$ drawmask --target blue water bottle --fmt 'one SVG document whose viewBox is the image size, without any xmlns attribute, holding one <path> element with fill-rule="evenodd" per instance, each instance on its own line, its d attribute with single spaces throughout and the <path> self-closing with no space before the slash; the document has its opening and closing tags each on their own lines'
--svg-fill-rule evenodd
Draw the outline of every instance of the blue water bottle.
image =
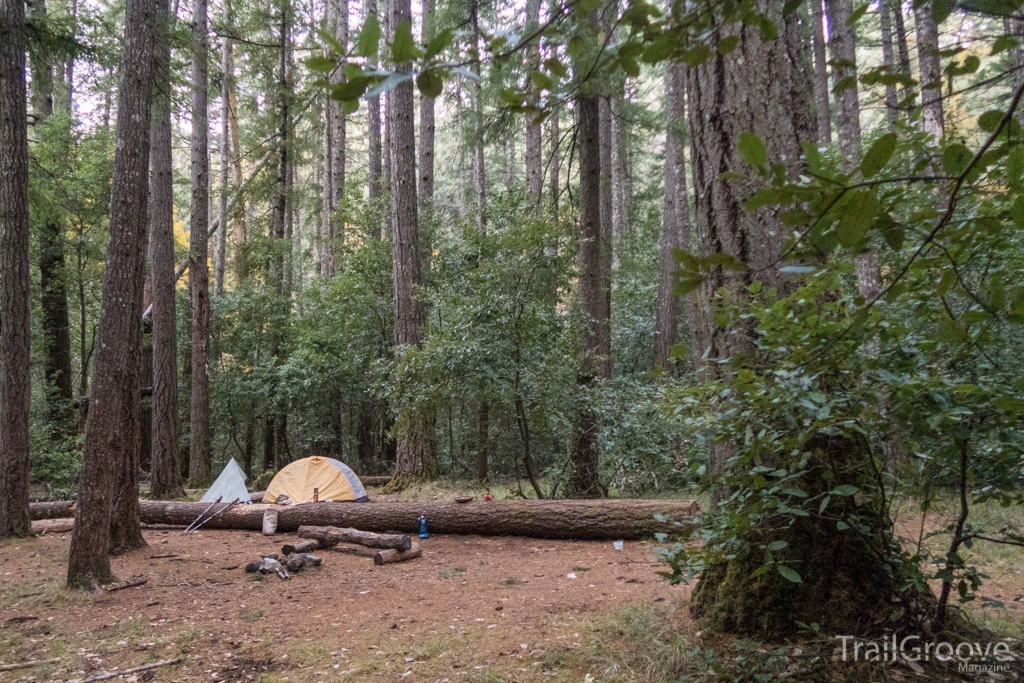
<svg viewBox="0 0 1024 683">
<path fill-rule="evenodd" d="M 426 516 L 418 516 L 419 534 L 419 539 L 425 539 L 429 537 L 427 525 L 427 520 Z"/>
</svg>

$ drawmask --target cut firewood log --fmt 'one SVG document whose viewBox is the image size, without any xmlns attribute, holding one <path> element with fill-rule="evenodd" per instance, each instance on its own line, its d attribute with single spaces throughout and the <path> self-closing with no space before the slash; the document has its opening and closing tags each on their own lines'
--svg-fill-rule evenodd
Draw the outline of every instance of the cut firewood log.
<svg viewBox="0 0 1024 683">
<path fill-rule="evenodd" d="M 661 515 L 683 524 L 691 523 L 698 510 L 697 502 L 689 500 L 646 500 L 624 499 L 574 500 L 518 500 L 475 501 L 464 504 L 439 501 L 430 502 L 405 501 L 361 503 L 321 502 L 290 506 L 259 504 L 234 506 L 205 525 L 204 529 L 243 529 L 257 531 L 261 529 L 264 509 L 279 509 L 278 533 L 293 532 L 303 525 L 350 527 L 366 531 L 414 533 L 418 530 L 417 518 L 421 515 L 427 516 L 430 533 L 582 540 L 633 540 L 651 538 L 655 533 L 680 534 L 680 529 Z M 207 508 L 209 504 L 142 500 L 140 504 L 141 522 L 185 527 Z"/>
<path fill-rule="evenodd" d="M 385 475 L 383 476 L 364 476 L 360 477 L 361 483 L 365 486 L 385 486 L 390 482 L 393 477 L 390 475 Z"/>
<path fill-rule="evenodd" d="M 61 533 L 65 533 L 73 530 L 74 526 L 74 517 L 69 518 L 47 519 L 32 522 L 32 534 L 39 535 Z"/>
<path fill-rule="evenodd" d="M 64 518 L 73 517 L 75 513 L 75 501 L 48 501 L 44 502 L 36 502 L 30 503 L 30 515 L 32 520 L 38 520 Z"/>
<path fill-rule="evenodd" d="M 252 492 L 250 495 L 250 499 L 252 503 L 258 503 L 262 502 L 265 495 L 265 491 L 259 491 L 257 492 Z"/>
<path fill-rule="evenodd" d="M 423 554 L 418 543 L 413 542 L 410 549 L 405 551 L 400 551 L 396 549 L 381 550 L 374 555 L 374 564 L 380 566 L 388 563 L 401 562 L 419 557 Z"/>
<path fill-rule="evenodd" d="M 359 530 L 354 528 L 343 528 L 324 526 L 300 526 L 297 532 L 301 538 L 314 539 L 318 541 L 324 549 L 344 542 L 357 544 L 372 548 L 388 549 L 409 550 L 412 544 L 410 537 L 406 534 L 383 534 Z"/>
<path fill-rule="evenodd" d="M 286 557 L 295 553 L 310 553 L 325 547 L 317 539 L 311 539 L 300 541 L 293 544 L 282 545 L 281 554 Z"/>
</svg>

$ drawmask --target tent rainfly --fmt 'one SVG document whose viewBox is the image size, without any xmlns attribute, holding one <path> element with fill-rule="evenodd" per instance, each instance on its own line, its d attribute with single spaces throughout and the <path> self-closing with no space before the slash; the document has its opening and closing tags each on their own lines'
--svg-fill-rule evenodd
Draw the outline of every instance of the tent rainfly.
<svg viewBox="0 0 1024 683">
<path fill-rule="evenodd" d="M 246 477 L 244 471 L 233 458 L 232 458 L 212 485 L 201 498 L 200 502 L 213 503 L 219 498 L 222 502 L 231 502 L 236 501 L 247 504 L 252 502 L 245 483 Z"/>
<path fill-rule="evenodd" d="M 314 488 L 318 490 L 318 501 L 343 501 L 368 502 L 368 497 L 362 483 L 352 469 L 336 459 L 314 456 L 290 463 L 277 474 L 268 486 L 263 501 L 267 503 L 278 502 L 279 497 L 286 495 L 291 502 L 298 503 L 312 502 L 314 498 Z"/>
</svg>

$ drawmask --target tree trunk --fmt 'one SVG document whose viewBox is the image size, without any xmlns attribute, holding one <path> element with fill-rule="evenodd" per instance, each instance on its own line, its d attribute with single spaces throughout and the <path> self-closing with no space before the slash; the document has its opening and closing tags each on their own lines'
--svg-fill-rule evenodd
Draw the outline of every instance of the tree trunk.
<svg viewBox="0 0 1024 683">
<path fill-rule="evenodd" d="M 0 223 L 2 239 L 0 261 L 0 405 L 0 538 L 30 536 L 32 532 L 28 513 L 30 460 L 29 455 L 29 426 L 31 394 L 29 229 L 26 62 L 25 7 L 23 0 L 0 0 L 0 69 Z"/>
<path fill-rule="evenodd" d="M 228 229 L 229 219 L 227 214 L 230 135 L 230 84 L 233 79 L 232 50 L 231 39 L 226 35 L 222 37 L 221 62 L 221 124 L 220 147 L 220 170 L 219 217 L 222 228 L 218 237 L 215 263 L 214 294 L 218 298 L 224 296 L 224 282 L 226 263 L 226 247 L 228 239 Z M 230 27 L 231 21 L 230 0 L 223 0 L 222 21 L 225 28 Z"/>
<path fill-rule="evenodd" d="M 420 215 L 426 218 L 431 210 L 434 196 L 435 150 L 435 99 L 420 95 L 419 180 L 418 194 Z M 425 45 L 433 38 L 436 6 L 436 0 L 424 0 L 422 22 L 422 41 Z"/>
<path fill-rule="evenodd" d="M 679 267 L 673 252 L 677 249 L 692 249 L 686 177 L 684 130 L 685 122 L 685 90 L 686 66 L 672 62 L 667 68 L 666 80 L 666 137 L 664 179 L 665 189 L 662 233 L 660 242 L 659 275 L 654 338 L 654 367 L 670 371 L 671 350 L 677 341 L 679 300 L 673 291 L 676 278 L 674 274 Z M 694 356 L 699 358 L 703 350 L 694 347 L 692 351 Z"/>
<path fill-rule="evenodd" d="M 811 6 L 812 16 L 811 26 L 814 69 L 814 92 L 815 108 L 817 116 L 817 136 L 818 144 L 823 146 L 831 144 L 831 113 L 829 100 L 828 70 L 824 34 L 825 30 L 823 0 L 809 0 Z"/>
<path fill-rule="evenodd" d="M 261 530 L 264 510 L 275 509 L 279 512 L 277 533 L 297 531 L 301 526 L 329 526 L 354 528 L 364 531 L 414 534 L 418 531 L 417 516 L 426 515 L 430 533 L 580 540 L 629 540 L 651 538 L 656 532 L 677 533 L 678 529 L 669 521 L 660 522 L 654 516 L 659 513 L 680 523 L 699 511 L 696 501 L 671 500 L 604 499 L 597 501 L 567 500 L 525 500 L 509 499 L 466 503 L 417 501 L 357 503 L 326 502 L 287 506 L 268 504 L 237 505 L 211 520 L 203 528 Z M 141 501 L 144 523 L 186 526 L 209 506 L 205 503 Z"/>
<path fill-rule="evenodd" d="M 944 119 L 942 95 L 942 75 L 939 49 L 938 28 L 932 16 L 932 1 L 915 7 L 915 12 L 921 92 L 922 123 L 924 131 L 933 137 L 933 144 L 937 144 L 944 135 Z"/>
<path fill-rule="evenodd" d="M 599 115 L 600 141 L 599 148 L 600 170 L 600 233 L 599 246 L 600 310 L 598 318 L 599 346 L 598 354 L 602 357 L 599 376 L 606 378 L 611 377 L 610 344 L 611 291 L 611 275 L 614 246 L 612 240 L 613 201 L 612 180 L 612 162 L 611 105 L 609 97 L 601 96 L 599 100 Z"/>
<path fill-rule="evenodd" d="M 856 77 L 856 52 L 855 31 L 853 26 L 847 25 L 852 11 L 852 0 L 826 0 L 830 40 L 829 45 L 833 65 L 832 78 L 837 110 L 837 135 L 841 154 L 847 171 L 858 163 L 861 134 Z"/>
<path fill-rule="evenodd" d="M 111 214 L 99 329 L 99 338 L 86 429 L 76 517 L 69 553 L 68 584 L 93 589 L 112 580 L 108 551 L 146 544 L 138 527 L 138 477 L 139 423 L 138 367 L 141 338 L 141 311 L 145 264 L 151 107 L 153 72 L 155 3 L 150 0 L 127 0 L 125 38 L 118 101 L 118 121 L 111 194 Z"/>
<path fill-rule="evenodd" d="M 328 266 L 327 276 L 332 278 L 337 268 L 336 245 L 344 244 L 344 218 L 338 213 L 343 210 L 346 175 L 346 116 L 339 101 L 328 98 L 331 156 L 330 167 L 330 208 L 331 216 L 326 259 Z M 332 29 L 335 39 L 345 47 L 348 43 L 348 0 L 329 0 L 332 5 Z M 344 80 L 342 70 L 338 69 L 333 72 L 332 82 L 340 83 Z"/>
<path fill-rule="evenodd" d="M 880 27 L 883 59 L 883 64 L 891 75 L 897 73 L 893 43 L 891 12 L 888 0 L 882 0 L 879 4 Z M 890 126 L 894 125 L 898 118 L 898 98 L 895 84 L 887 84 L 885 90 L 886 117 Z"/>
<path fill-rule="evenodd" d="M 239 131 L 236 96 L 235 95 L 236 83 L 234 77 L 228 79 L 229 115 L 231 146 L 231 155 L 234 189 L 238 198 L 236 202 L 229 202 L 225 209 L 232 214 L 233 256 L 236 285 L 246 281 L 249 273 L 246 245 L 247 237 L 247 227 L 245 202 L 241 195 L 243 187 L 242 154 Z M 233 60 L 230 60 L 230 72 L 233 77 Z"/>
<path fill-rule="evenodd" d="M 611 180 L 612 194 L 611 241 L 614 249 L 612 267 L 617 270 L 620 260 L 620 239 L 630 231 L 629 218 L 630 207 L 632 200 L 632 184 L 629 167 L 626 122 L 624 108 L 627 102 L 625 93 L 620 93 L 611 99 L 610 125 L 611 155 Z"/>
<path fill-rule="evenodd" d="M 543 188 L 542 148 L 542 131 L 541 124 L 535 124 L 533 120 L 535 115 L 527 112 L 527 123 L 525 137 L 525 166 L 527 194 L 538 210 L 542 202 Z M 536 31 L 539 23 L 539 16 L 541 0 L 528 0 L 526 7 L 526 24 L 525 31 L 527 35 Z M 540 41 L 538 40 L 527 48 L 526 65 L 528 69 L 534 70 L 538 68 L 541 56 L 540 49 Z"/>
<path fill-rule="evenodd" d="M 549 159 L 550 185 L 552 213 L 557 217 L 558 209 L 558 201 L 560 189 L 560 174 L 561 176 L 559 149 L 560 148 L 559 111 L 556 107 L 551 116 L 548 123 L 550 155 Z"/>
<path fill-rule="evenodd" d="M 192 309 L 190 430 L 189 484 L 195 488 L 203 488 L 211 483 L 209 364 L 210 312 L 208 263 L 209 183 L 208 116 L 208 0 L 195 0 L 193 9 L 192 102 L 191 179 L 189 286 Z"/>
<path fill-rule="evenodd" d="M 578 297 L 585 321 L 580 348 L 581 376 L 576 380 L 583 394 L 595 377 L 606 377 L 607 358 L 604 353 L 602 328 L 607 324 L 602 293 L 601 250 L 600 106 L 596 95 L 577 99 L 580 194 L 580 227 Z M 592 497 L 601 495 L 598 473 L 597 417 L 587 403 L 589 397 L 581 396 L 570 447 L 566 495 L 572 497 Z"/>
<path fill-rule="evenodd" d="M 391 220 L 393 231 L 392 246 L 396 360 L 399 366 L 406 348 L 420 345 L 425 313 L 422 301 L 415 294 L 422 285 L 417 204 L 413 82 L 409 79 L 390 91 L 387 126 L 390 131 L 392 167 L 391 192 Z M 403 486 L 407 481 L 434 478 L 437 473 L 437 468 L 433 430 L 434 420 L 432 412 L 418 407 L 402 406 L 401 410 L 406 411 L 397 439 L 395 486 Z M 402 21 L 411 21 L 410 0 L 391 0 L 390 5 L 390 26 L 392 33 Z M 394 64 L 393 68 L 398 71 L 409 71 L 409 64 Z"/>
<path fill-rule="evenodd" d="M 489 403 L 486 401 L 482 401 L 479 406 L 477 418 L 478 427 L 477 450 L 477 479 L 482 482 L 487 481 L 489 472 Z"/>
<path fill-rule="evenodd" d="M 175 262 L 171 109 L 170 92 L 171 84 L 168 0 L 159 0 L 156 12 L 156 49 L 154 55 L 154 84 L 152 128 L 150 212 L 151 229 L 150 243 L 153 308 L 152 321 L 153 370 L 151 471 L 151 495 L 161 500 L 183 496 L 178 437 L 178 366 Z"/>
<path fill-rule="evenodd" d="M 64 280 L 64 240 L 62 226 L 53 214 L 43 216 L 39 237 L 39 259 L 42 325 L 45 355 L 44 370 L 48 425 L 51 439 L 58 443 L 67 436 L 72 426 L 70 409 L 73 396 L 68 306 Z M 31 50 L 30 54 L 33 86 L 33 108 L 37 126 L 45 122 L 54 110 L 54 89 L 53 66 L 45 50 Z M 47 12 L 45 0 L 35 0 L 29 3 L 37 25 L 45 25 Z M 63 99 L 66 113 L 70 116 L 70 97 Z"/>
<path fill-rule="evenodd" d="M 477 77 L 473 82 L 473 179 L 477 208 L 477 225 L 483 234 L 486 230 L 487 219 L 486 204 L 486 179 L 483 104 L 480 48 L 481 32 L 479 22 L 479 0 L 471 0 L 471 25 L 473 41 L 470 56 L 473 71 Z"/>
<path fill-rule="evenodd" d="M 795 14 L 783 19 L 773 7 L 768 15 L 779 20 L 780 37 L 766 44 L 748 27 L 739 30 L 740 47 L 729 55 L 717 57 L 688 72 L 689 116 L 691 137 L 698 253 L 702 256 L 723 252 L 747 263 L 751 269 L 744 277 L 727 277 L 723 269 L 715 268 L 700 288 L 693 316 L 693 343 L 699 354 L 707 356 L 708 362 L 698 370 L 703 377 L 727 371 L 716 362 L 747 350 L 752 342 L 748 330 L 714 324 L 715 292 L 724 287 L 742 296 L 741 281 L 759 279 L 767 288 L 777 287 L 783 296 L 790 286 L 776 265 L 782 251 L 782 236 L 789 233 L 768 208 L 750 214 L 742 206 L 756 188 L 749 183 L 719 181 L 722 173 L 746 173 L 747 168 L 735 145 L 741 132 L 752 132 L 765 142 L 771 160 L 785 160 L 792 171 L 798 170 L 801 153 L 800 140 L 811 138 L 813 129 L 807 97 L 811 87 L 806 83 Z M 728 443 L 711 447 L 710 471 L 721 475 L 734 449 Z M 758 0 L 757 7 L 775 6 L 767 0 Z"/>
<path fill-rule="evenodd" d="M 381 194 L 382 170 L 380 95 L 367 99 L 368 151 L 369 197 L 371 201 L 378 200 Z M 377 14 L 377 0 L 364 0 L 363 12 L 365 21 L 369 16 Z M 379 240 L 381 236 L 379 223 L 374 230 L 374 238 Z M 367 61 L 371 67 L 376 66 L 376 59 L 371 59 Z"/>
</svg>

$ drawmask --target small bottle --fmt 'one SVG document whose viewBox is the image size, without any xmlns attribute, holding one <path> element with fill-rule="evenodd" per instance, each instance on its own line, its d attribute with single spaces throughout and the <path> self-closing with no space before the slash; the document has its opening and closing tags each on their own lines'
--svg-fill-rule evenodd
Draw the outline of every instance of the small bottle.
<svg viewBox="0 0 1024 683">
<path fill-rule="evenodd" d="M 427 525 L 427 520 L 426 516 L 418 516 L 419 534 L 419 539 L 425 539 L 429 537 Z"/>
<path fill-rule="evenodd" d="M 313 502 L 318 502 L 319 500 L 319 491 L 318 487 L 315 487 L 313 493 Z"/>
</svg>

